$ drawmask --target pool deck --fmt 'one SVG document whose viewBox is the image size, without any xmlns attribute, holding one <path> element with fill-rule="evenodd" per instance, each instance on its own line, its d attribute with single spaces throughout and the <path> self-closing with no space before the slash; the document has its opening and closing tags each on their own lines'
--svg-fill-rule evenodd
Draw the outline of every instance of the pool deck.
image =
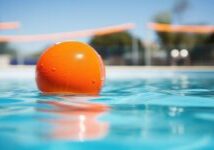
<svg viewBox="0 0 214 150">
<path fill-rule="evenodd" d="M 109 69 L 123 69 L 127 70 L 131 69 L 136 70 L 164 70 L 168 71 L 173 70 L 203 70 L 201 71 L 206 70 L 204 71 L 210 70 L 214 70 L 214 66 L 106 66 L 107 71 Z M 31 66 L 30 64 L 29 66 L 23 65 L 19 65 L 17 66 L 7 66 L 1 67 L 0 65 L 0 69 L 4 71 L 9 70 L 31 70 L 35 68 L 35 66 L 33 65 Z"/>
<path fill-rule="evenodd" d="M 214 66 L 107 66 L 107 69 L 114 69 L 131 70 L 144 70 L 151 71 L 149 70 L 156 71 L 160 70 L 167 71 L 189 71 L 187 70 L 194 71 L 214 71 Z"/>
<path fill-rule="evenodd" d="M 122 70 L 139 71 L 214 71 L 214 66 L 106 66 L 106 70 L 107 72 L 109 71 Z M 30 66 L 26 66 L 20 65 L 18 66 L 14 66 L 0 67 L 0 76 L 4 71 L 5 73 L 8 72 L 14 73 L 21 72 L 34 72 L 35 68 L 35 66 L 34 65 Z"/>
<path fill-rule="evenodd" d="M 180 72 L 184 71 L 184 72 L 188 71 L 193 72 L 214 72 L 214 66 L 106 66 L 106 76 L 109 78 L 115 78 L 121 79 L 128 76 L 133 78 L 138 77 L 145 77 L 159 76 L 163 74 L 170 76 L 173 76 L 174 71 L 175 72 Z M 5 79 L 11 78 L 16 79 L 16 78 L 20 79 L 21 78 L 25 79 L 30 78 L 34 78 L 35 76 L 35 66 L 10 66 L 6 67 L 0 67 L 0 79 L 2 79 L 7 78 Z M 149 74 L 147 73 L 150 72 Z"/>
</svg>

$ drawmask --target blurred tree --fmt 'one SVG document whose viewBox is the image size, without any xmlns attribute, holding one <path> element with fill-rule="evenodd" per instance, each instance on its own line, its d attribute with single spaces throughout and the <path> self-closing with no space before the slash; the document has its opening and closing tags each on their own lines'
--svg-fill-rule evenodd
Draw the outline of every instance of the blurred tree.
<svg viewBox="0 0 214 150">
<path fill-rule="evenodd" d="M 120 33 L 115 33 L 107 35 L 96 36 L 92 37 L 89 43 L 93 46 L 104 59 L 106 59 L 112 56 L 123 56 L 126 52 L 130 52 L 132 49 L 133 39 L 134 37 L 128 32 L 118 32 Z M 138 40 L 138 43 L 139 51 L 143 52 L 144 48 L 144 47 L 140 41 L 140 39 L 136 39 Z"/>
<path fill-rule="evenodd" d="M 176 19 L 175 21 L 179 23 L 183 22 L 182 21 L 182 17 L 184 13 L 189 7 L 189 5 L 190 5 L 188 0 L 175 0 L 174 7 L 173 6 L 172 11 L 174 15 L 174 17 L 172 18 Z"/>
<path fill-rule="evenodd" d="M 16 51 L 10 47 L 8 43 L 6 42 L 0 42 L 0 54 L 7 54 L 13 56 L 17 55 L 16 54 Z"/>
<path fill-rule="evenodd" d="M 206 44 L 212 44 L 213 46 L 214 42 L 214 33 L 213 33 L 209 36 L 208 37 L 206 40 Z"/>
<path fill-rule="evenodd" d="M 164 49 L 168 49 L 166 48 L 171 46 L 169 45 L 172 45 L 173 37 L 174 36 L 172 33 L 166 32 L 156 32 L 157 35 L 160 41 L 161 45 Z M 171 24 L 171 14 L 168 12 L 162 12 L 158 14 L 154 17 L 154 22 L 159 23 L 167 24 Z"/>
<path fill-rule="evenodd" d="M 160 41 L 161 45 L 164 49 L 169 50 L 176 48 L 185 48 L 190 49 L 196 45 L 197 44 L 202 42 L 206 39 L 207 35 L 205 34 L 197 34 L 177 32 L 161 32 L 157 31 L 156 33 Z M 155 16 L 154 21 L 154 22 L 167 24 L 171 24 L 172 22 L 171 14 L 168 12 L 162 12 Z"/>
<path fill-rule="evenodd" d="M 182 49 L 184 48 L 189 50 L 192 63 L 194 61 L 200 57 L 204 59 L 205 58 L 209 58 L 204 56 L 206 55 L 203 51 L 203 49 L 207 49 L 207 47 L 204 47 L 204 44 L 206 44 L 206 41 L 205 41 L 209 35 L 210 34 L 198 34 L 194 33 L 170 32 L 162 32 L 156 31 L 156 33 L 158 37 L 158 39 L 161 45 L 161 48 L 167 50 L 168 56 L 170 58 L 170 57 L 169 54 L 172 49 Z M 171 24 L 172 22 L 171 14 L 168 12 L 163 12 L 161 13 L 160 13 L 154 17 L 154 22 L 167 24 Z M 197 25 L 201 25 L 203 23 L 201 23 Z M 168 64 L 169 62 L 170 59 L 168 59 Z M 191 51 L 195 51 L 196 52 L 191 52 Z M 195 56 L 191 56 L 191 55 L 193 55 Z"/>
<path fill-rule="evenodd" d="M 40 57 L 43 52 L 44 51 L 37 51 L 39 52 L 35 52 L 29 55 L 28 57 L 34 58 L 37 59 Z"/>
<path fill-rule="evenodd" d="M 208 65 L 213 65 L 214 63 L 214 33 L 209 34 L 201 35 L 199 34 L 198 33 L 197 38 L 195 42 L 196 43 L 192 49 L 191 56 L 191 60 L 195 63 L 193 64 Z"/>
</svg>

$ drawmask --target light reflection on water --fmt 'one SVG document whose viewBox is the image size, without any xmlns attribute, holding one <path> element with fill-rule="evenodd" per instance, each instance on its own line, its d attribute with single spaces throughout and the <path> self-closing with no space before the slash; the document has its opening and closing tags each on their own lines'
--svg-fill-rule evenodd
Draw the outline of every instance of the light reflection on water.
<svg viewBox="0 0 214 150">
<path fill-rule="evenodd" d="M 26 149 L 30 148 L 55 149 L 92 149 L 140 149 L 144 148 L 149 149 L 195 149 L 199 148 L 208 149 L 213 147 L 214 131 L 214 119 L 213 115 L 214 111 L 214 78 L 213 73 L 185 73 L 179 74 L 179 73 L 172 77 L 149 78 L 114 80 L 107 80 L 104 88 L 100 96 L 96 97 L 81 97 L 67 96 L 61 97 L 41 95 L 37 90 L 34 81 L 28 80 L 1 80 L 0 95 L 0 144 L 3 149 Z"/>
<path fill-rule="evenodd" d="M 101 104 L 92 104 L 87 101 L 91 98 L 87 97 L 63 97 L 62 100 L 58 101 L 39 101 L 39 103 L 46 104 L 51 106 L 54 107 L 48 110 L 45 108 L 41 108 L 37 110 L 40 112 L 50 113 L 57 116 L 57 118 L 53 119 L 47 118 L 49 119 L 44 119 L 43 121 L 47 122 L 52 125 L 54 129 L 53 130 L 50 134 L 50 138 L 55 139 L 82 141 L 89 140 L 94 140 L 102 138 L 107 134 L 108 130 L 108 122 L 102 122 L 97 120 L 97 116 L 98 117 L 102 115 L 106 112 L 108 111 L 108 109 L 107 105 Z"/>
</svg>

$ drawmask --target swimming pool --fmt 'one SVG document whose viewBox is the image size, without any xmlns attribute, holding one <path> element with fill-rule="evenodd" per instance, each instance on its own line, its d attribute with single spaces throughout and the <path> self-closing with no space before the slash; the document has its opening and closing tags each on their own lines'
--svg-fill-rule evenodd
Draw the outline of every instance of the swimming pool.
<svg viewBox="0 0 214 150">
<path fill-rule="evenodd" d="M 104 87 L 99 97 L 75 96 L 63 96 L 59 97 L 55 96 L 45 96 L 40 94 L 35 85 L 32 68 L 23 73 L 17 72 L 1 73 L 0 76 L 0 145 L 1 149 L 70 149 L 74 150 L 95 149 L 100 149 L 104 150 L 115 149 L 119 150 L 128 149 L 212 149 L 214 146 L 214 71 L 177 71 L 157 70 L 119 69 L 107 70 L 107 79 Z"/>
</svg>

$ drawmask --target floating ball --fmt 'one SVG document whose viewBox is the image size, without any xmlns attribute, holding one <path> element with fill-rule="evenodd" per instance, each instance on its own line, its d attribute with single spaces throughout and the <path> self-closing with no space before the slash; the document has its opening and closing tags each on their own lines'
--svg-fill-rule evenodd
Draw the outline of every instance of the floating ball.
<svg viewBox="0 0 214 150">
<path fill-rule="evenodd" d="M 58 43 L 50 47 L 42 54 L 37 63 L 36 68 L 36 82 L 39 90 L 45 94 L 61 94 L 82 95 L 95 95 L 99 94 L 104 82 L 105 76 L 105 70 L 104 65 L 101 58 L 97 52 L 90 46 L 84 43 L 75 41 L 68 41 L 64 42 Z"/>
</svg>

